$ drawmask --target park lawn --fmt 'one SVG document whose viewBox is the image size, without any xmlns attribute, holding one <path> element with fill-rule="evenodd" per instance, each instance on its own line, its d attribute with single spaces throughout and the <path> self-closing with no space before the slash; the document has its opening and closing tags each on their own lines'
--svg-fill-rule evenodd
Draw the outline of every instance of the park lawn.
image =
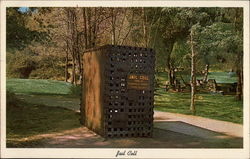
<svg viewBox="0 0 250 159">
<path fill-rule="evenodd" d="M 18 106 L 14 106 L 8 105 L 7 108 L 6 118 L 7 130 L 7 146 L 13 146 L 21 144 L 25 141 L 29 140 L 36 135 L 43 134 L 58 132 L 65 130 L 68 130 L 79 127 L 81 126 L 79 122 L 80 115 L 75 111 L 59 107 L 53 107 L 41 105 L 37 105 L 21 102 L 19 102 Z"/>
<path fill-rule="evenodd" d="M 237 123 L 243 124 L 243 101 L 237 101 L 233 95 L 224 95 L 213 93 L 200 93 L 196 95 L 196 115 L 209 118 Z M 191 99 L 190 93 L 170 92 L 166 92 L 164 89 L 164 83 L 167 79 L 167 73 L 159 73 L 155 77 L 160 80 L 159 85 L 155 92 L 155 110 L 169 112 L 185 114 L 193 114 L 189 111 L 190 103 L 190 97 Z M 236 82 L 236 77 L 229 77 L 226 72 L 213 72 L 209 74 L 209 78 L 213 78 L 222 83 L 231 83 Z"/>
<path fill-rule="evenodd" d="M 54 102 L 54 106 L 49 106 L 44 104 L 38 99 L 42 99 L 49 95 L 56 99 L 57 98 L 62 98 L 62 97 L 70 99 L 78 98 L 80 97 L 74 94 L 74 90 L 72 85 L 65 82 L 48 80 L 22 79 L 7 79 L 7 88 L 8 92 L 13 92 L 7 94 L 6 118 L 7 138 L 7 147 L 21 147 L 27 143 L 29 144 L 40 144 L 38 140 L 34 140 L 35 136 L 42 134 L 54 133 L 79 127 L 81 126 L 79 121 L 80 117 L 80 114 L 71 109 L 63 108 L 60 102 L 57 107 Z M 32 100 L 23 100 L 23 97 L 32 99 L 35 98 L 38 102 L 32 102 Z M 16 95 L 12 94 L 16 92 Z"/>
<path fill-rule="evenodd" d="M 7 83 L 6 85 L 8 90 L 17 94 L 39 94 L 58 95 L 70 95 L 72 92 L 72 88 L 73 88 L 72 84 L 66 82 L 60 81 L 51 80 L 35 79 L 15 79 L 11 78 L 13 79 L 7 79 Z"/>
<path fill-rule="evenodd" d="M 224 96 L 219 94 L 208 94 L 202 93 L 204 94 L 197 94 L 196 97 L 196 115 L 209 118 L 237 123 L 243 124 L 243 103 L 244 102 L 235 100 L 235 97 L 231 95 Z M 185 114 L 192 115 L 192 114 L 189 109 L 190 105 L 190 93 L 183 93 L 167 92 L 162 88 L 159 89 L 155 91 L 155 110 L 169 112 Z"/>
</svg>

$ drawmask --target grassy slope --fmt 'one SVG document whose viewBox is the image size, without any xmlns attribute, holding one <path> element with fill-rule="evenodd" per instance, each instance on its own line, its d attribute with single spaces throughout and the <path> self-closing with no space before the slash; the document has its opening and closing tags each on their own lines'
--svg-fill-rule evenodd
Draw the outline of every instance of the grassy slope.
<svg viewBox="0 0 250 159">
<path fill-rule="evenodd" d="M 8 96 L 7 100 L 17 100 L 8 105 L 7 106 L 7 111 L 6 115 L 7 119 L 7 147 L 19 147 L 25 144 L 24 139 L 28 141 L 34 135 L 50 133 L 55 132 L 59 132 L 64 130 L 68 130 L 73 128 L 80 127 L 79 118 L 79 114 L 72 110 L 66 109 L 61 107 L 55 106 L 47 106 L 40 103 L 39 99 L 44 99 L 40 97 L 51 95 L 61 97 L 62 95 L 66 97 L 69 96 L 75 96 L 71 94 L 72 90 L 72 86 L 69 84 L 64 82 L 48 80 L 19 79 L 7 79 L 7 90 L 10 90 L 15 93 L 22 94 L 20 97 L 26 96 L 32 98 L 31 94 L 35 94 L 36 100 L 37 100 L 36 104 L 25 101 L 19 100 L 21 99 L 16 99 L 12 96 Z"/>
<path fill-rule="evenodd" d="M 79 119 L 79 114 L 78 114 L 71 110 L 65 109 L 58 107 L 52 107 L 40 105 L 34 105 L 27 103 L 23 103 L 16 107 L 10 106 L 8 106 L 7 117 L 7 138 L 21 138 L 39 134 L 44 133 L 58 132 L 58 131 L 71 129 L 80 126 Z"/>
<path fill-rule="evenodd" d="M 229 95 L 225 96 L 218 94 L 212 94 L 206 93 L 208 94 L 196 94 L 196 108 L 197 112 L 196 115 L 210 118 L 238 123 L 243 123 L 243 101 L 236 101 L 234 96 Z M 157 77 L 160 81 L 160 88 L 156 89 L 155 102 L 155 110 L 170 112 L 186 114 L 191 114 L 189 110 L 190 102 L 190 93 L 176 93 L 166 92 L 163 87 L 164 83 L 167 79 L 166 73 L 160 73 Z M 231 82 L 235 82 L 235 77 L 230 78 L 224 73 L 218 72 L 210 73 L 210 77 L 217 79 L 222 82 L 230 83 Z"/>
<path fill-rule="evenodd" d="M 58 94 L 63 95 L 67 95 L 71 93 L 71 86 L 73 86 L 69 83 L 64 82 L 60 81 L 47 80 L 33 79 L 8 79 L 7 82 L 7 90 L 10 90 L 15 93 L 28 94 L 49 94 L 53 95 Z"/>
</svg>

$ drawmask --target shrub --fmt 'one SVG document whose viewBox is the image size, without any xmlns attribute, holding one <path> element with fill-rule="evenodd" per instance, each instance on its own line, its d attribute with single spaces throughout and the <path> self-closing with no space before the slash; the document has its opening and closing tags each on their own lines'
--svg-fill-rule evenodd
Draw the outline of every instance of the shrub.
<svg viewBox="0 0 250 159">
<path fill-rule="evenodd" d="M 41 56 L 37 62 L 37 66 L 35 70 L 30 74 L 30 78 L 43 79 L 51 79 L 53 80 L 64 79 L 64 67 L 62 63 L 61 65 L 61 61 L 64 61 L 60 58 L 55 56 Z"/>
<path fill-rule="evenodd" d="M 29 77 L 31 73 L 36 67 L 37 64 L 34 57 L 34 54 L 28 50 L 25 50 L 21 51 L 17 51 L 14 53 L 6 53 L 8 54 L 7 57 L 7 77 L 18 78 L 29 78 Z"/>
</svg>

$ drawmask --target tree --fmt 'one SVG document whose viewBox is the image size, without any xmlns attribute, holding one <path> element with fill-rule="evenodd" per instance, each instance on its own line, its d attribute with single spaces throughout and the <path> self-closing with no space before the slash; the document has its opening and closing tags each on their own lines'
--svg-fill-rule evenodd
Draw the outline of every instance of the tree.
<svg viewBox="0 0 250 159">
<path fill-rule="evenodd" d="M 171 64 L 171 56 L 175 42 L 179 40 L 180 39 L 184 39 L 190 35 L 190 29 L 193 25 L 199 22 L 200 22 L 204 25 L 207 25 L 212 16 L 208 14 L 206 9 L 204 8 L 163 8 L 157 13 L 161 23 L 160 25 L 156 24 L 154 27 L 160 36 L 164 44 L 165 51 L 164 53 L 166 57 L 166 71 L 168 72 L 169 82 L 171 86 L 174 86 L 175 78 L 175 69 Z"/>
<path fill-rule="evenodd" d="M 32 71 L 36 69 L 37 65 L 37 61 L 35 59 L 35 54 L 28 49 L 25 49 L 21 51 L 16 51 L 16 53 L 14 54 L 9 55 L 8 58 L 9 58 L 7 62 L 7 73 L 9 77 L 20 78 L 29 78 L 30 75 Z"/>
<path fill-rule="evenodd" d="M 190 82 L 191 86 L 191 97 L 190 112 L 191 110 L 194 115 L 196 113 L 195 104 L 196 85 L 196 68 L 197 54 L 195 46 L 196 46 L 195 41 L 196 41 L 195 39 L 196 35 L 195 37 L 197 26 L 198 25 L 193 25 L 195 26 L 192 26 L 190 34 L 190 38 L 191 52 L 191 78 Z"/>
<path fill-rule="evenodd" d="M 242 32 L 238 32 L 235 30 L 235 26 L 233 23 L 229 23 L 217 22 L 218 23 L 213 23 L 212 25 L 204 27 L 197 25 L 196 34 L 196 46 L 198 51 L 202 56 L 200 57 L 208 56 L 210 60 L 209 62 L 212 63 L 215 59 L 217 63 L 220 62 L 221 64 L 221 68 L 227 69 L 232 68 L 230 69 L 236 70 L 237 76 L 238 74 L 237 91 L 237 99 L 241 100 L 243 84 L 242 82 L 243 58 L 243 39 Z"/>
<path fill-rule="evenodd" d="M 27 26 L 28 22 L 30 19 L 30 14 L 31 16 L 33 10 L 29 10 L 26 12 L 21 12 L 20 13 L 19 8 L 15 7 L 16 8 L 7 8 L 6 24 L 6 30 L 7 28 L 6 34 L 7 42 L 6 40 L 7 45 L 7 49 L 18 49 L 20 50 L 24 48 L 32 42 L 34 42 L 32 41 L 38 42 L 42 41 L 43 38 L 46 39 L 47 35 L 46 33 L 41 31 L 33 30 Z"/>
</svg>

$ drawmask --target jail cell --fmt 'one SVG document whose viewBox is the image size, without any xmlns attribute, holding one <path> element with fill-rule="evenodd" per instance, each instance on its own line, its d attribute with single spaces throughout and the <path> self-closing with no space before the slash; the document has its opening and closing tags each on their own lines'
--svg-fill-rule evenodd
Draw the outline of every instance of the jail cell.
<svg viewBox="0 0 250 159">
<path fill-rule="evenodd" d="M 105 137 L 151 137 L 153 130 L 153 119 L 154 87 L 154 72 L 155 54 L 152 49 L 135 47 L 110 45 L 106 45 L 101 47 L 90 50 L 84 53 L 83 58 L 83 83 L 81 112 L 82 122 L 90 129 Z"/>
</svg>

